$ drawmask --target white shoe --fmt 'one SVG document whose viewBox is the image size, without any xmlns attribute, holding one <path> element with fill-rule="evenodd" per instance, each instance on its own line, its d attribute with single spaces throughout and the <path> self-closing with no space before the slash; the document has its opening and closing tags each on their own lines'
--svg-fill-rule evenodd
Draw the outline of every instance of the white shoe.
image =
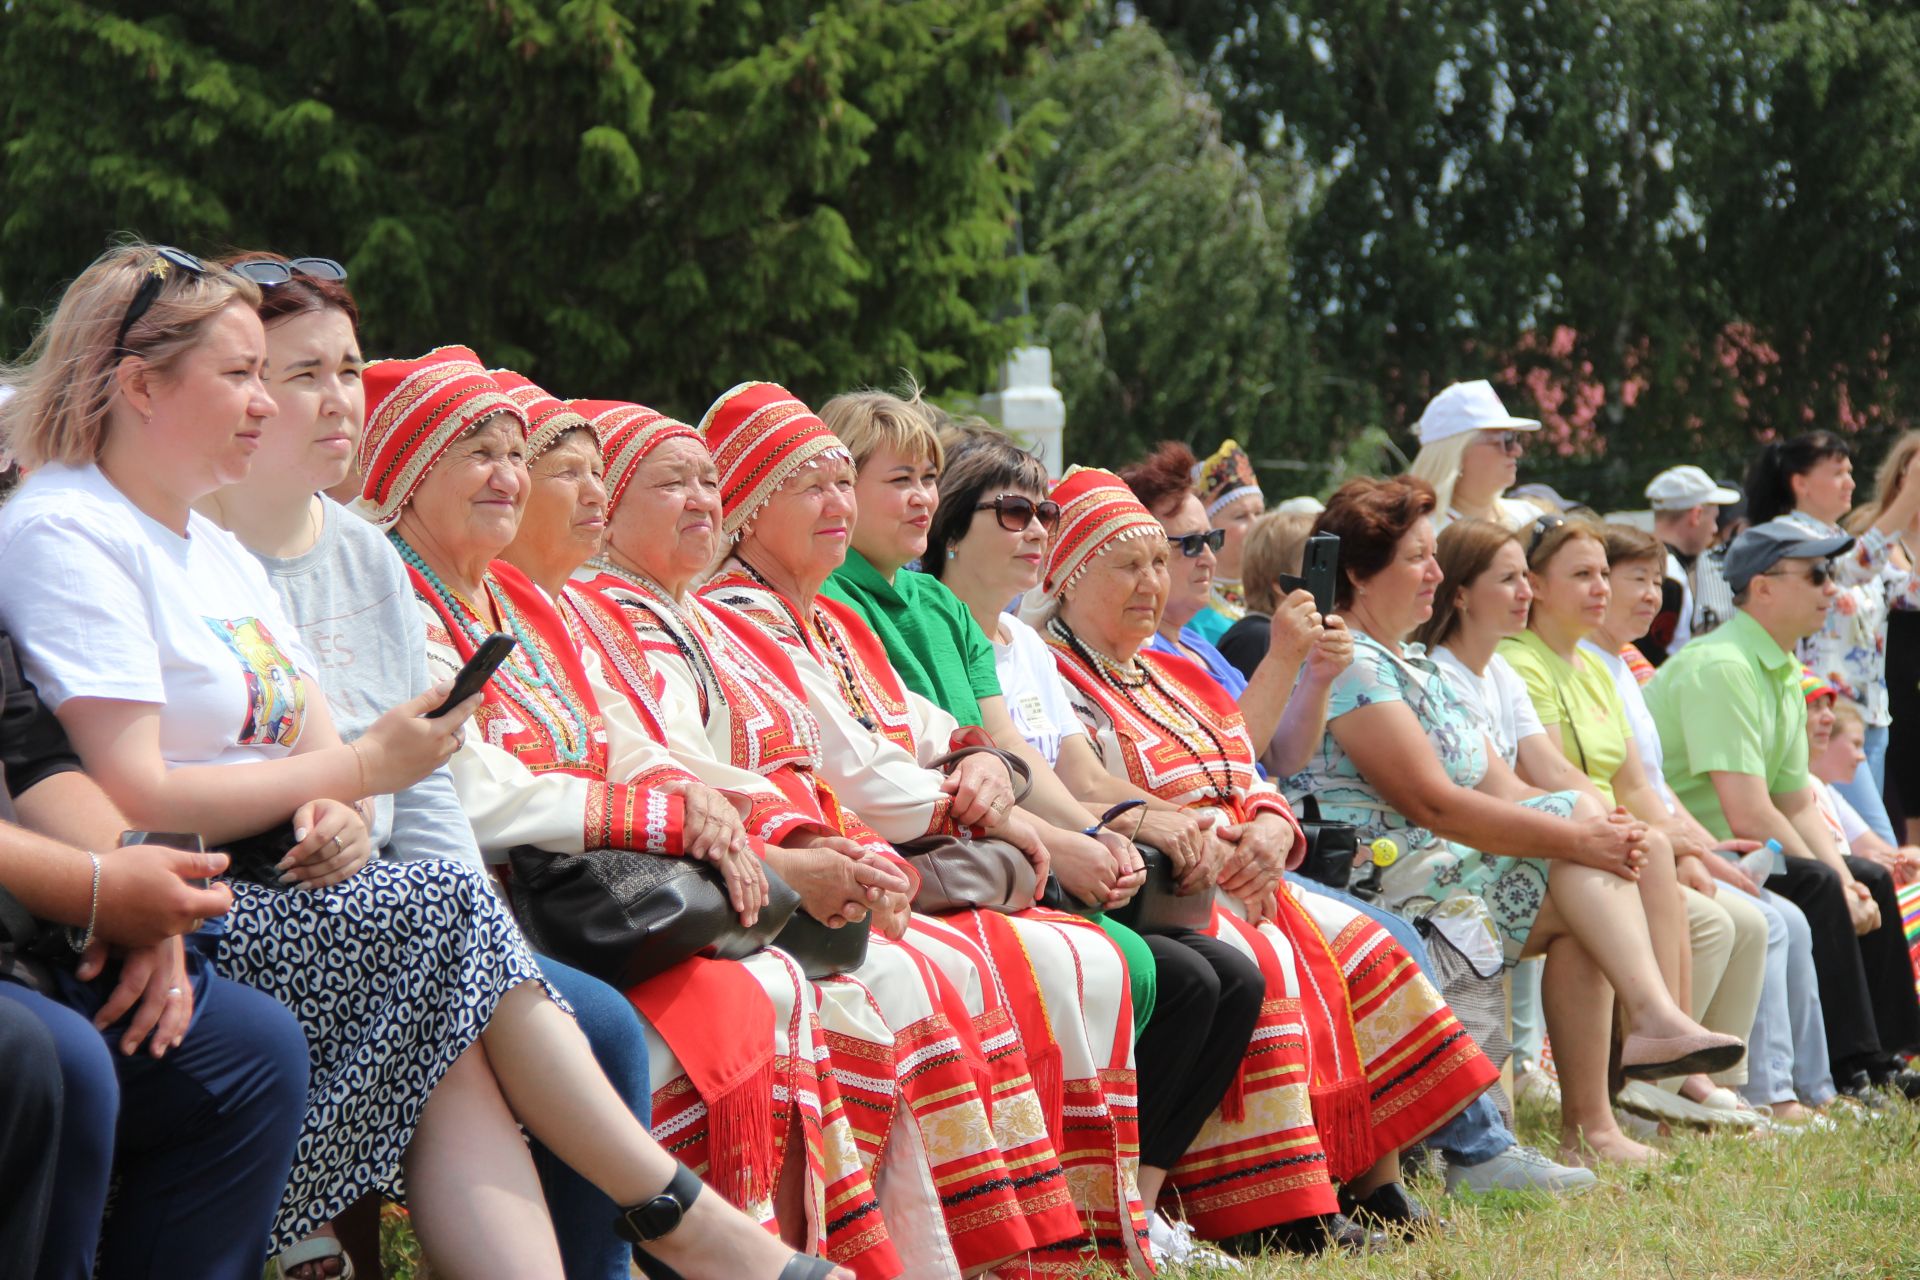
<svg viewBox="0 0 1920 1280">
<path fill-rule="evenodd" d="M 1216 1248 L 1195 1239 L 1190 1225 L 1184 1221 L 1169 1220 L 1156 1210 L 1148 1213 L 1149 1241 L 1156 1266 L 1195 1267 L 1231 1273 L 1245 1272 L 1245 1264 Z"/>
<path fill-rule="evenodd" d="M 1525 1102 L 1547 1109 L 1558 1109 L 1563 1098 L 1557 1081 L 1543 1070 L 1535 1068 L 1516 1074 L 1513 1095 L 1515 1106 Z"/>
<path fill-rule="evenodd" d="M 1755 1128 L 1765 1123 L 1764 1117 L 1752 1111 L 1724 1110 L 1703 1105 L 1676 1093 L 1670 1093 L 1647 1081 L 1629 1080 L 1615 1098 L 1620 1108 L 1651 1120 L 1704 1129 L 1729 1128 Z"/>
<path fill-rule="evenodd" d="M 1536 1150 L 1516 1143 L 1500 1154 L 1471 1167 L 1448 1160 L 1445 1176 L 1448 1194 L 1479 1193 L 1495 1190 L 1540 1191 L 1558 1195 L 1578 1195 L 1592 1188 L 1599 1181 L 1591 1169 L 1559 1164 Z"/>
</svg>

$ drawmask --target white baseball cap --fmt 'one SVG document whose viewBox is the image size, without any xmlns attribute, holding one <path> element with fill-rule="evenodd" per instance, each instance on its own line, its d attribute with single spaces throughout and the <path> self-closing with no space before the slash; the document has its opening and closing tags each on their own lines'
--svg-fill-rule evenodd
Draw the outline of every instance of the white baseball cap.
<svg viewBox="0 0 1920 1280">
<path fill-rule="evenodd" d="M 1741 497 L 1739 493 L 1720 485 L 1702 468 L 1692 465 L 1681 465 L 1662 471 L 1645 487 L 1644 494 L 1654 510 L 1681 511 L 1708 504 L 1723 505 L 1738 502 Z"/>
<path fill-rule="evenodd" d="M 1537 420 L 1514 417 L 1506 411 L 1490 382 L 1483 380 L 1450 384 L 1429 402 L 1417 424 L 1419 442 L 1424 446 L 1474 430 L 1538 430 L 1541 424 Z"/>
</svg>

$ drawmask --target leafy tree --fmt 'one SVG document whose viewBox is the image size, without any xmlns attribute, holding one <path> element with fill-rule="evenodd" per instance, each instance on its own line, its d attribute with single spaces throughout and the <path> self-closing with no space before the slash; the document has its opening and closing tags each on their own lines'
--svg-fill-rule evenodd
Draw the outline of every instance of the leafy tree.
<svg viewBox="0 0 1920 1280">
<path fill-rule="evenodd" d="M 1492 375 L 1536 395 L 1569 462 L 1543 469 L 1615 502 L 1634 495 L 1648 471 L 1687 455 L 1729 469 L 1759 433 L 1833 424 L 1877 436 L 1911 415 L 1919 310 L 1911 271 L 1920 158 L 1920 13 L 1886 0 L 1832 6 L 1796 0 L 1613 0 L 1585 6 L 1504 0 L 1141 0 L 1133 10 L 1161 27 L 1221 104 L 1227 138 L 1250 151 L 1293 158 L 1310 176 L 1294 242 L 1298 314 L 1310 320 L 1315 352 L 1337 378 L 1332 416 L 1345 424 L 1409 422 L 1433 388 L 1456 377 Z"/>
<path fill-rule="evenodd" d="M 1030 101 L 1056 104 L 1055 144 L 1038 159 L 1025 224 L 1038 263 L 1033 292 L 1040 331 L 1054 352 L 1058 381 L 1068 406 L 1068 456 L 1115 466 L 1158 439 L 1177 437 L 1205 452 L 1231 434 L 1259 458 L 1317 456 L 1312 377 L 1296 327 L 1291 322 L 1287 238 L 1293 179 L 1289 167 L 1267 156 L 1244 157 L 1222 139 L 1218 111 L 1191 85 L 1155 31 L 1137 24 L 1119 27 L 1058 60 L 1026 88 Z M 1279 482 L 1289 491 L 1309 482 L 1296 475 Z"/>
<path fill-rule="evenodd" d="M 809 5 L 782 0 L 360 0 L 339 4 L 236 5 L 229 0 L 12 0 L 0 21 L 0 77 L 8 86 L 0 179 L 0 345 L 17 349 L 55 290 L 121 229 L 200 250 L 266 247 L 342 258 L 367 315 L 363 339 L 370 353 L 409 353 L 460 341 L 567 394 L 631 397 L 689 416 L 742 377 L 772 377 L 816 397 L 912 368 L 933 385 L 978 377 L 1018 336 L 1005 304 L 1018 263 L 1006 251 L 1031 121 L 999 118 L 1001 94 L 1076 22 L 1083 0 L 829 0 Z"/>
</svg>

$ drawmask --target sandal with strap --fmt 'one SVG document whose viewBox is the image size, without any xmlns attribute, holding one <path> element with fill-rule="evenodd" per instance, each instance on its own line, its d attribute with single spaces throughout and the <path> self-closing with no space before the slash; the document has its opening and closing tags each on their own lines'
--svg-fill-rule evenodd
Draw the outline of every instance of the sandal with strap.
<svg viewBox="0 0 1920 1280">
<path fill-rule="evenodd" d="M 295 1280 L 290 1274 L 291 1269 L 331 1260 L 337 1260 L 341 1269 L 326 1280 L 353 1280 L 356 1274 L 352 1259 L 336 1236 L 321 1234 L 306 1238 L 283 1251 L 273 1260 L 270 1273 L 273 1280 Z"/>
<path fill-rule="evenodd" d="M 642 1204 L 623 1208 L 615 1222 L 616 1233 L 632 1244 L 635 1265 L 651 1280 L 683 1280 L 677 1271 L 644 1251 L 643 1245 L 662 1238 L 678 1228 L 695 1200 L 706 1187 L 686 1165 L 677 1163 L 675 1174 L 661 1193 Z M 838 1267 L 831 1260 L 795 1252 L 784 1265 L 776 1280 L 828 1280 Z"/>
</svg>

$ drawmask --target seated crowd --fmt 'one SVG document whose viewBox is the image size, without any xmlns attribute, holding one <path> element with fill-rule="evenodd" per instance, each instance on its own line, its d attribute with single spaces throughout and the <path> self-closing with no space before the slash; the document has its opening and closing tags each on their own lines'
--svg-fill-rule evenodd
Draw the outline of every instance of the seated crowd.
<svg viewBox="0 0 1920 1280">
<path fill-rule="evenodd" d="M 402 1203 L 435 1274 L 777 1280 L 1140 1274 L 1277 1249 L 1375 1248 L 1448 1226 L 1401 1183 L 1409 1152 L 1432 1152 L 1451 1191 L 1583 1192 L 1602 1168 L 1654 1163 L 1657 1123 L 1766 1132 L 1902 1104 L 1920 1013 L 1902 915 L 1920 904 L 1920 851 L 1896 838 L 1887 805 L 1886 625 L 1920 596 L 1905 536 L 1920 520 L 1910 440 L 1853 521 L 1848 447 L 1826 432 L 1768 447 L 1749 482 L 1749 528 L 1727 511 L 1742 495 L 1688 466 L 1654 479 L 1655 532 L 1508 494 L 1527 431 L 1484 382 L 1449 386 L 1425 410 L 1412 472 L 1267 509 L 1251 460 L 1230 440 L 1205 460 L 1171 442 L 1121 469 L 1047 469 L 999 432 L 890 393 L 853 391 L 813 408 L 771 381 L 734 386 L 692 426 L 633 402 L 563 398 L 461 346 L 368 362 L 341 265 L 260 252 L 208 264 L 172 248 L 124 245 L 77 277 L 5 384 L 0 437 L 24 475 L 0 508 L 0 1169 L 0 1273 L 25 1276 L 337 1277 L 377 1269 L 351 1226 L 382 1198 Z M 1557 1151 L 1517 1144 L 1499 1070 L 1510 1052 L 1518 1089 L 1559 1109 Z M 1337 570 L 1299 578 L 1337 538 Z"/>
</svg>

